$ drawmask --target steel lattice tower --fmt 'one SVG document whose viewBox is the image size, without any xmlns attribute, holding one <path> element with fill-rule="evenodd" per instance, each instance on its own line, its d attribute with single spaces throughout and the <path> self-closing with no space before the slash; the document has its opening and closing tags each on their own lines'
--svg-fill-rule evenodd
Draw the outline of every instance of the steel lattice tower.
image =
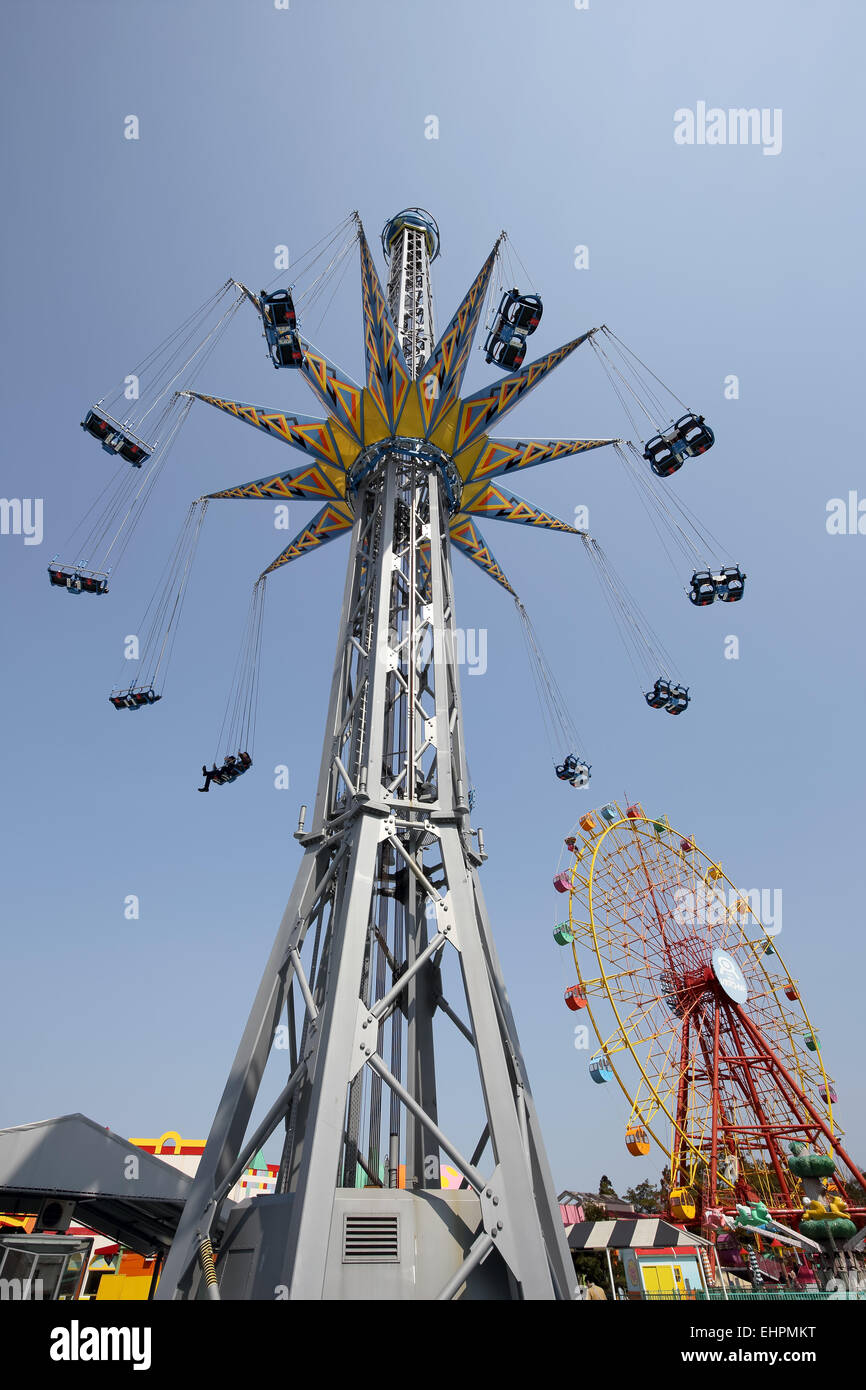
<svg viewBox="0 0 866 1390">
<path fill-rule="evenodd" d="M 203 397 L 315 457 L 312 465 L 214 496 L 318 496 L 309 475 L 330 479 L 335 496 L 270 569 L 351 528 L 351 542 L 313 822 L 296 832 L 304 855 L 156 1295 L 273 1298 L 571 1297 L 575 1279 L 515 1028 L 478 879 L 484 840 L 471 829 L 458 671 L 452 572 L 452 540 L 511 592 L 469 513 L 489 510 L 492 490 L 502 518 L 573 530 L 492 483 L 497 449 L 510 470 L 609 441 L 489 441 L 485 428 L 588 335 L 462 402 L 458 391 L 494 263 L 495 247 L 434 351 L 430 263 L 438 252 L 438 230 L 427 214 L 412 208 L 392 219 L 382 236 L 390 267 L 387 304 L 359 223 L 368 386 L 359 389 L 306 342 L 303 374 L 329 410 L 327 422 Z M 467 1155 L 438 1125 L 435 1033 L 456 1028 L 475 1057 L 483 1100 L 474 1152 Z M 234 1211 L 224 1229 L 220 1212 L 227 1193 L 264 1141 L 282 1124 L 285 1132 L 277 1190 Z M 246 1133 L 276 1029 L 288 1027 L 288 1081 L 254 1134 Z M 457 961 L 466 999 L 444 998 L 441 963 L 447 952 Z M 442 1156 L 464 1176 L 460 1190 L 440 1187 Z M 208 1262 L 210 1240 L 218 1247 L 219 1296 Z M 494 462 L 473 482 L 473 471 L 493 449 Z"/>
</svg>

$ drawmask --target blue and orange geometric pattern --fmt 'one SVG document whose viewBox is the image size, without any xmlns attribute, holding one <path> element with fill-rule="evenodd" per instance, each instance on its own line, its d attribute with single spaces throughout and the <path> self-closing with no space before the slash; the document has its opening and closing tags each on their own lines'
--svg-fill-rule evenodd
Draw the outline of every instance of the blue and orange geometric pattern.
<svg viewBox="0 0 866 1390">
<path fill-rule="evenodd" d="M 499 382 L 463 400 L 458 413 L 453 452 L 457 454 L 482 437 L 490 426 L 507 413 L 552 370 L 589 338 L 591 333 L 587 332 L 543 357 L 506 376 Z"/>
<path fill-rule="evenodd" d="M 363 389 L 311 345 L 301 338 L 300 342 L 304 357 L 299 370 L 329 413 L 359 444 L 363 443 L 364 435 L 363 412 Z"/>
<path fill-rule="evenodd" d="M 538 440 L 514 438 L 485 438 L 457 454 L 454 459 L 462 478 L 468 483 L 504 474 L 618 442 L 610 439 L 568 440 Z"/>
<path fill-rule="evenodd" d="M 325 463 L 344 470 L 346 466 L 334 433 L 329 422 L 316 417 L 294 414 L 232 400 L 206 395 L 190 391 L 190 395 L 232 415 L 236 418 L 270 434 L 295 448 L 312 455 Z"/>
<path fill-rule="evenodd" d="M 515 592 L 482 535 L 476 523 L 469 517 L 458 512 L 452 520 L 449 529 L 451 538 L 454 544 L 511 594 L 516 597 Z"/>
<path fill-rule="evenodd" d="M 472 485 L 464 490 L 460 511 L 465 513 L 482 515 L 509 522 L 567 532 L 578 536 L 585 533 L 550 514 L 538 509 L 528 501 L 491 482 Z"/>
<path fill-rule="evenodd" d="M 263 573 L 267 574 L 312 550 L 320 547 L 352 527 L 354 519 L 351 509 L 344 503 L 328 503 L 266 569 Z"/>
<path fill-rule="evenodd" d="M 419 391 L 425 427 L 425 438 L 429 438 L 440 419 L 457 400 L 498 250 L 501 236 L 494 246 L 468 292 L 431 355 L 419 373 Z"/>
<path fill-rule="evenodd" d="M 232 498 L 285 499 L 312 500 L 332 498 L 341 500 L 345 498 L 345 474 L 343 470 L 326 469 L 323 465 L 311 464 L 295 470 L 274 475 L 270 474 L 258 480 L 221 490 L 208 495 L 208 500 Z"/>
<path fill-rule="evenodd" d="M 362 227 L 359 234 L 366 361 L 366 379 L 367 391 L 373 398 L 391 434 L 396 433 L 396 426 L 411 385 L 411 379 L 396 333 L 391 314 L 385 299 L 365 234 Z"/>
</svg>

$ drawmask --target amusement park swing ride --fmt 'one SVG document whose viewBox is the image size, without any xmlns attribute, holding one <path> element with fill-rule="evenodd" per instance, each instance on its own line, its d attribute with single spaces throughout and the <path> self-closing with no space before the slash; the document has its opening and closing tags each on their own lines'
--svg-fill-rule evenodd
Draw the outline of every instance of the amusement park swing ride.
<svg viewBox="0 0 866 1390">
<path fill-rule="evenodd" d="M 480 518 L 563 532 L 580 540 L 638 676 L 645 706 L 680 716 L 691 703 L 688 688 L 597 539 L 512 492 L 516 475 L 542 463 L 607 447 L 616 452 L 659 531 L 692 572 L 684 591 L 695 608 L 742 600 L 746 578 L 678 497 L 671 477 L 714 445 L 713 431 L 604 325 L 523 365 L 544 308 L 535 286 L 521 289 L 502 233 L 437 341 L 430 269 L 439 252 L 439 230 L 429 213 L 410 207 L 387 222 L 381 240 L 389 275 L 383 290 L 360 219 L 355 213 L 295 263 L 292 283 L 255 293 L 231 278 L 82 419 L 84 433 L 111 456 L 117 471 L 49 571 L 50 584 L 72 596 L 105 595 L 193 402 L 203 402 L 306 455 L 302 465 L 216 491 L 193 502 L 145 618 L 137 679 L 116 685 L 108 698 L 118 712 L 164 707 L 165 680 L 207 508 L 224 499 L 319 502 L 319 510 L 256 580 L 215 759 L 199 791 L 234 783 L 252 767 L 267 577 L 346 533 L 350 551 L 316 800 L 309 829 L 303 807 L 296 836 L 304 855 L 157 1291 L 157 1298 L 271 1297 L 275 1283 L 295 1297 L 571 1297 L 575 1283 L 539 1127 L 477 874 L 486 856 L 481 833 L 473 828 L 455 644 L 451 551 L 458 549 L 514 598 L 558 780 L 581 789 L 592 773 L 569 707 L 523 606 L 481 532 Z M 757 1146 L 739 1135 L 742 1108 L 707 1106 L 706 1048 L 733 1067 L 733 1044 L 758 1048 L 758 1029 L 778 1060 L 781 1034 L 712 993 L 706 942 L 674 949 L 657 913 L 652 1036 L 631 1009 L 595 1059 L 614 1076 L 619 1044 L 645 1063 L 633 1100 L 631 1140 L 639 1150 L 665 1114 L 681 1121 L 675 1166 L 682 1191 L 691 1190 L 709 1143 L 718 1187 L 721 1151 L 740 1155 L 743 1176 Z M 529 439 L 491 435 L 490 428 L 582 345 L 597 358 L 628 418 L 635 438 Z M 302 377 L 327 413 L 320 418 L 206 394 L 197 384 L 216 345 L 245 303 L 258 315 L 273 369 Z M 569 942 L 592 931 L 601 973 L 577 982 L 587 1009 L 598 980 L 610 1003 L 619 988 L 637 991 L 635 935 L 598 932 L 598 900 L 577 911 L 580 857 L 592 848 L 593 874 L 602 870 L 597 847 L 617 835 L 632 855 L 647 820 L 604 810 L 600 841 L 589 816 L 567 873 Z M 356 243 L 360 252 L 366 379 L 359 386 L 302 335 L 302 320 L 341 277 Z M 437 1119 L 436 1040 L 446 1026 L 462 1036 L 475 1058 L 481 1090 L 480 1136 L 469 1158 Z M 275 1194 L 257 1197 L 253 1210 L 228 1210 L 225 1199 L 239 1171 L 281 1124 L 285 1135 Z M 262 1122 L 247 1133 L 276 1027 L 288 1026 L 290 1075 Z M 484 319 L 484 361 L 506 374 L 489 387 L 461 395 L 475 333 Z M 719 938 L 750 986 L 771 978 L 766 962 Z M 467 1017 L 443 991 L 445 957 L 458 967 Z M 811 1143 L 825 1130 L 808 1105 L 791 1132 Z M 442 1181 L 438 1156 L 445 1154 L 462 1178 L 453 1192 Z M 675 1046 L 682 1050 L 675 1096 L 666 1069 Z M 680 857 L 697 874 L 698 851 L 681 847 Z M 694 999 L 714 998 L 693 1023 Z"/>
</svg>

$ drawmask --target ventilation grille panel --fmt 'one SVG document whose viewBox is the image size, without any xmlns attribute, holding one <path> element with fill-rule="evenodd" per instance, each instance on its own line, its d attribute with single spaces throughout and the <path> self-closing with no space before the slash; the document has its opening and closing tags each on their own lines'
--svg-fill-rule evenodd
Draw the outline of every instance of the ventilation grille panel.
<svg viewBox="0 0 866 1390">
<path fill-rule="evenodd" d="M 346 1264 L 363 1264 L 396 1263 L 400 1261 L 399 1232 L 399 1218 L 397 1214 L 352 1214 L 346 1213 L 344 1217 L 342 1262 Z"/>
</svg>

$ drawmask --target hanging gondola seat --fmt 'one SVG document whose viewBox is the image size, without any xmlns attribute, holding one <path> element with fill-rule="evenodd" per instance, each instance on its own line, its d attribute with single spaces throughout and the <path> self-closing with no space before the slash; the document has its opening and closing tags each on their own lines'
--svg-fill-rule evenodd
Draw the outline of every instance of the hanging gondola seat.
<svg viewBox="0 0 866 1390">
<path fill-rule="evenodd" d="M 614 1079 L 614 1073 L 607 1056 L 603 1056 L 592 1060 L 589 1065 L 589 1073 L 591 1077 L 596 1084 L 604 1084 Z"/>
<path fill-rule="evenodd" d="M 713 864 L 709 866 L 706 875 L 706 879 L 710 881 L 714 882 L 723 876 L 723 871 L 720 864 Z"/>
<path fill-rule="evenodd" d="M 71 594 L 89 593 L 96 594 L 108 594 L 108 581 L 107 576 L 49 565 L 48 569 L 50 585 L 64 588 Z"/>
<path fill-rule="evenodd" d="M 626 812 L 626 817 L 632 819 L 637 819 L 642 817 L 642 808 L 637 804 L 632 804 L 627 807 Z"/>
<path fill-rule="evenodd" d="M 599 813 L 601 817 L 608 825 L 613 824 L 619 818 L 619 814 L 616 808 L 612 804 L 608 804 L 601 808 Z"/>
<path fill-rule="evenodd" d="M 577 844 L 575 836 L 568 836 L 564 842 L 567 848 L 573 853 L 577 852 Z"/>
<path fill-rule="evenodd" d="M 297 331 L 297 317 L 290 291 L 286 289 L 267 294 L 263 290 L 260 295 L 260 303 L 265 335 L 274 368 L 296 368 L 301 366 L 304 356 Z"/>
<path fill-rule="evenodd" d="M 687 448 L 686 457 L 696 456 L 702 454 L 712 447 L 715 441 L 714 433 L 706 423 L 703 416 L 697 416 L 690 412 L 677 419 L 675 423 L 676 439 Z"/>
<path fill-rule="evenodd" d="M 816 1034 L 810 1033 L 802 1036 L 807 1049 L 814 1052 L 816 1051 L 820 1051 L 820 1045 Z"/>
<path fill-rule="evenodd" d="M 118 454 L 135 467 L 140 467 L 151 455 L 152 451 L 144 442 L 125 432 L 123 428 L 109 417 L 101 415 L 91 408 L 81 423 L 81 427 L 99 441 L 107 452 Z"/>
<path fill-rule="evenodd" d="M 660 434 L 649 439 L 645 446 L 643 457 L 649 462 L 653 472 L 660 478 L 668 478 L 681 468 L 687 456 L 686 446 L 673 435 Z"/>
<path fill-rule="evenodd" d="M 515 370 L 521 366 L 526 355 L 527 345 L 524 335 L 507 323 L 490 331 L 485 342 L 485 362 L 496 365 L 507 371 Z"/>
<path fill-rule="evenodd" d="M 538 295 L 521 295 L 516 287 L 503 295 L 497 311 L 499 320 L 528 335 L 535 331 L 540 321 L 543 311 L 542 301 Z"/>
<path fill-rule="evenodd" d="M 794 1001 L 798 1000 L 800 996 L 797 989 L 794 985 L 790 985 L 785 988 L 784 992 L 787 999 Z"/>
<path fill-rule="evenodd" d="M 654 684 L 653 691 L 645 693 L 645 699 L 650 708 L 659 709 L 665 708 L 671 697 L 671 689 L 670 682 L 659 677 Z"/>
<path fill-rule="evenodd" d="M 689 593 L 689 601 L 696 606 L 707 606 L 713 603 L 717 595 L 717 585 L 710 571 L 700 571 L 694 573 L 691 580 L 691 587 Z"/>
<path fill-rule="evenodd" d="M 564 872 L 560 872 L 553 878 L 553 885 L 557 892 L 565 894 L 570 891 L 570 881 L 568 873 Z"/>
<path fill-rule="evenodd" d="M 746 576 L 741 570 L 739 566 L 726 566 L 714 579 L 715 596 L 725 602 L 735 602 L 741 600 L 743 596 Z"/>
<path fill-rule="evenodd" d="M 81 592 L 100 594 L 107 592 L 107 581 L 94 576 L 82 575 L 79 578 Z"/>
<path fill-rule="evenodd" d="M 687 838 L 683 838 L 680 842 L 680 847 L 683 852 L 688 853 L 693 851 L 695 847 L 693 842 Z"/>
<path fill-rule="evenodd" d="M 99 415 L 95 410 L 91 409 L 87 413 L 84 420 L 80 422 L 82 428 L 102 444 L 115 432 L 115 426 L 105 418 Z"/>
<path fill-rule="evenodd" d="M 283 331 L 281 335 L 274 343 L 270 344 L 271 356 L 275 368 L 299 368 L 303 361 L 303 353 L 298 335 L 288 331 Z"/>
<path fill-rule="evenodd" d="M 243 765 L 239 758 L 234 755 L 227 755 L 224 764 L 220 770 L 222 774 L 224 782 L 231 783 L 235 781 L 242 773 L 246 771 L 249 764 Z"/>
<path fill-rule="evenodd" d="M 587 1006 L 587 1001 L 580 985 L 573 985 L 566 988 L 564 997 L 566 1005 L 571 1011 L 579 1011 Z"/>
<path fill-rule="evenodd" d="M 161 695 L 155 693 L 152 687 L 143 687 L 137 689 L 133 687 L 126 691 L 113 694 L 109 697 L 110 702 L 117 710 L 126 708 L 137 709 L 152 705 L 162 699 Z"/>
<path fill-rule="evenodd" d="M 679 685 L 672 685 L 670 688 L 670 696 L 668 701 L 664 706 L 667 712 L 673 715 L 678 715 L 685 711 L 691 701 L 688 692 L 688 687 L 683 687 Z"/>
<path fill-rule="evenodd" d="M 555 771 L 558 779 L 569 782 L 573 787 L 585 787 L 590 779 L 590 765 L 580 761 L 573 755 L 567 755 L 563 763 L 556 766 Z"/>
<path fill-rule="evenodd" d="M 676 1221 L 690 1221 L 694 1219 L 696 1211 L 695 1202 L 687 1188 L 673 1188 L 670 1192 L 669 1201 L 671 1217 Z"/>
<path fill-rule="evenodd" d="M 134 466 L 140 468 L 150 455 L 143 447 L 122 435 L 119 444 L 115 451 L 125 460 Z"/>
<path fill-rule="evenodd" d="M 838 1100 L 837 1094 L 835 1090 L 831 1085 L 829 1089 L 822 1085 L 819 1092 L 821 1098 L 824 1103 L 837 1104 Z"/>
<path fill-rule="evenodd" d="M 599 833 L 599 829 L 591 814 L 589 813 L 580 818 L 578 823 L 581 829 L 586 833 L 593 836 Z"/>
<path fill-rule="evenodd" d="M 292 295 L 289 289 L 267 293 L 262 289 L 260 296 L 261 313 L 265 327 L 275 329 L 288 328 L 294 331 L 297 327 L 297 318 Z"/>
<path fill-rule="evenodd" d="M 572 944 L 575 939 L 575 935 L 568 923 L 559 923 L 553 930 L 553 936 L 556 943 L 563 946 Z"/>
<path fill-rule="evenodd" d="M 626 1130 L 625 1139 L 627 1150 L 634 1156 L 646 1156 L 650 1151 L 650 1143 L 648 1133 L 642 1125 L 629 1125 Z"/>
</svg>

